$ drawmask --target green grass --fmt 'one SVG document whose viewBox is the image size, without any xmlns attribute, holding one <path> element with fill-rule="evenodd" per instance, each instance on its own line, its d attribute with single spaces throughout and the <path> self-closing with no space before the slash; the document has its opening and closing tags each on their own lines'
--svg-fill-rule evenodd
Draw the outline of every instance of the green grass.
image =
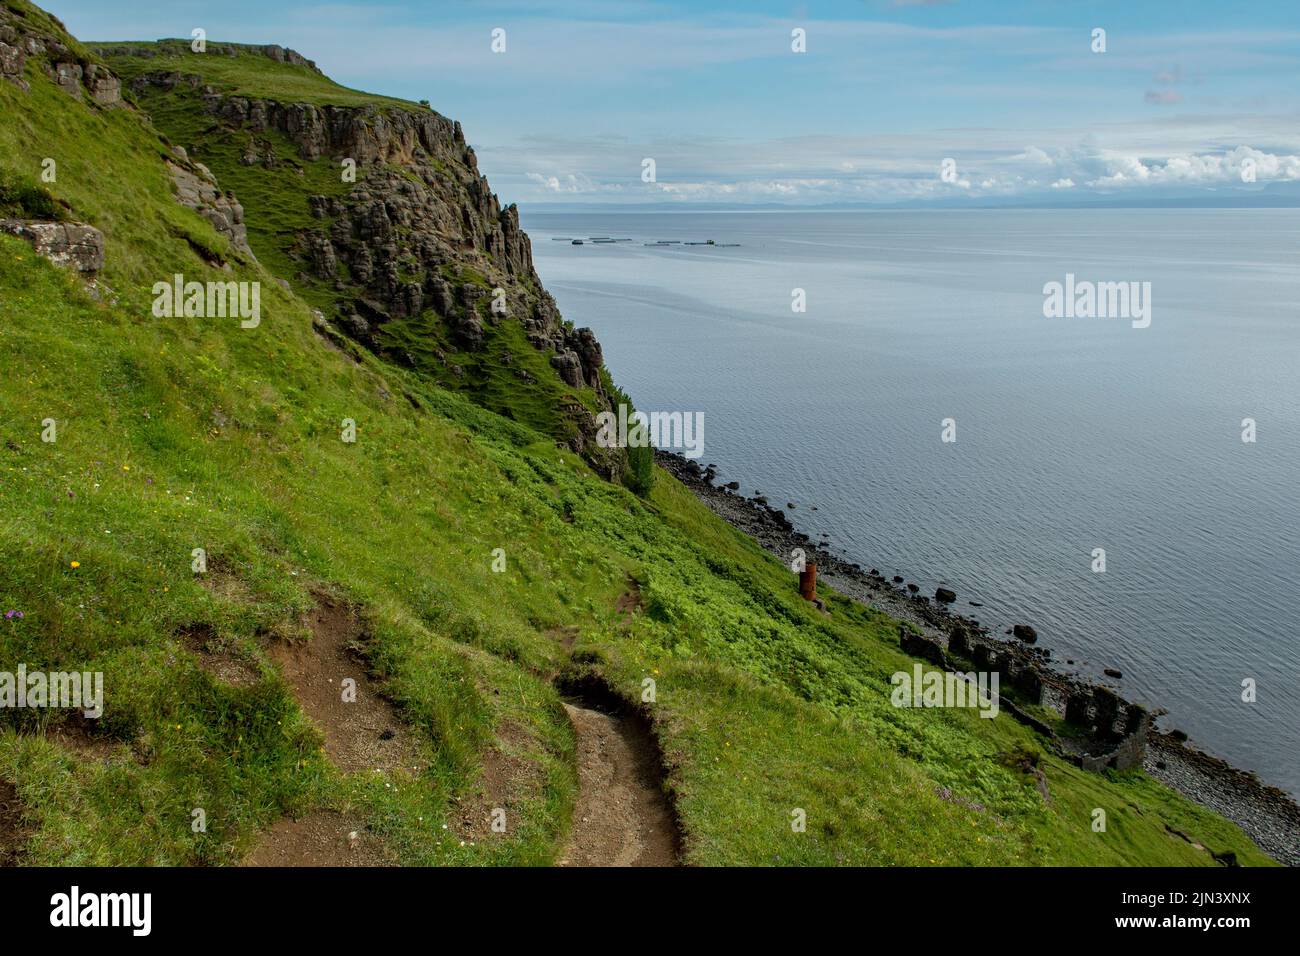
<svg viewBox="0 0 1300 956">
<path fill-rule="evenodd" d="M 1044 753 L 1050 801 L 1001 755 L 1043 751 L 1043 741 L 1005 715 L 986 721 L 966 712 L 892 708 L 888 675 L 914 663 L 898 651 L 895 621 L 830 594 L 829 618 L 798 599 L 795 576 L 709 512 L 662 472 L 646 500 L 601 479 L 549 437 L 437 386 L 427 374 L 341 353 L 312 333 L 309 303 L 279 288 L 264 264 L 232 260 L 232 275 L 208 268 L 185 239 L 221 244 L 206 223 L 173 202 L 158 137 L 136 113 L 78 104 L 29 67 L 30 95 L 0 82 L 0 177 L 31 177 L 45 155 L 60 162 L 53 194 L 107 234 L 106 265 L 96 297 L 18 240 L 0 236 L 0 397 L 0 609 L 22 609 L 23 619 L 0 620 L 0 660 L 6 668 L 103 670 L 108 701 L 102 731 L 119 744 L 107 758 L 88 758 L 44 735 L 62 712 L 0 714 L 0 777 L 15 782 L 32 827 L 27 863 L 233 864 L 281 814 L 333 806 L 362 816 L 408 864 L 546 864 L 559 852 L 576 794 L 572 735 L 550 675 L 582 669 L 636 701 L 646 677 L 657 683 L 651 713 L 685 835 L 685 859 L 693 864 L 1212 865 L 1212 858 L 1166 830 L 1169 826 L 1248 865 L 1269 862 L 1236 827 L 1135 771 L 1092 776 Z M 417 775 L 341 774 L 321 755 L 320 740 L 262 650 L 271 635 L 288 631 L 321 587 L 359 603 L 370 621 L 372 660 L 417 736 L 428 768 Z M 463 847 L 441 827 L 476 786 L 485 752 L 508 736 L 535 772 L 509 833 Z M 172 273 L 262 281 L 263 323 L 247 331 L 235 320 L 154 319 L 149 286 Z M 207 623 L 260 660 L 262 680 L 248 689 L 223 686 L 200 668 L 175 635 L 193 623 Z M 206 547 L 220 587 L 190 572 L 192 548 Z M 614 605 L 635 580 L 645 605 L 626 621 Z M 547 630 L 578 627 L 574 664 Z M 191 808 L 206 808 L 208 833 L 191 832 Z M 339 439 L 344 417 L 357 421 L 356 444 Z M 43 419 L 58 421 L 57 442 L 40 441 Z M 1107 832 L 1091 831 L 1093 809 L 1107 810 Z M 793 810 L 807 812 L 807 832 L 791 830 Z M 506 572 L 492 571 L 493 549 L 506 550 Z"/>
<path fill-rule="evenodd" d="M 251 48 L 241 50 L 233 56 L 218 48 L 237 48 L 241 45 L 209 39 L 207 53 L 192 52 L 190 40 L 138 41 L 98 41 L 85 43 L 90 51 L 127 47 L 154 49 L 160 51 L 156 56 L 114 56 L 114 69 L 126 82 L 141 74 L 162 71 L 177 71 L 187 74 L 201 74 L 207 82 L 232 95 L 322 106 L 373 106 L 417 110 L 427 109 L 414 102 L 356 91 L 340 85 L 308 67 L 277 62 Z"/>
</svg>

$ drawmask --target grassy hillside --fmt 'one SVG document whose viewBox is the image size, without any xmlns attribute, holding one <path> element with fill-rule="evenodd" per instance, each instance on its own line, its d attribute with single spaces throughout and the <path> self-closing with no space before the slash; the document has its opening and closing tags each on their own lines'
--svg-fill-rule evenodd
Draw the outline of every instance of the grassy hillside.
<svg viewBox="0 0 1300 956">
<path fill-rule="evenodd" d="M 373 105 L 413 109 L 421 108 L 416 104 L 405 100 L 364 93 L 341 86 L 311 67 L 273 61 L 251 49 L 216 52 L 204 61 L 205 79 L 233 95 L 318 105 L 357 106 Z M 128 55 L 114 58 L 116 71 L 126 81 L 141 73 L 163 70 L 185 71 L 192 68 L 194 61 L 190 41 L 177 39 L 152 42 L 136 41 L 97 43 L 96 47 L 111 47 Z M 157 53 L 148 57 L 129 55 L 135 50 Z M 219 50 L 228 49 L 225 45 L 213 44 Z"/>
<path fill-rule="evenodd" d="M 895 621 L 831 595 L 829 617 L 798 599 L 795 577 L 661 474 L 646 501 L 600 478 L 551 439 L 366 353 L 348 356 L 313 332 L 309 304 L 279 286 L 266 266 L 230 256 L 228 274 L 193 251 L 225 244 L 205 222 L 176 203 L 161 159 L 168 149 L 143 114 L 75 101 L 29 62 L 30 94 L 0 81 L 0 181 L 34 186 L 44 156 L 58 159 L 52 195 L 106 234 L 106 265 L 96 290 L 39 258 L 24 241 L 0 236 L 0 569 L 0 609 L 24 612 L 0 623 L 0 668 L 103 670 L 107 712 L 88 734 L 61 710 L 0 712 L 0 780 L 14 784 L 26 816 L 21 861 L 33 864 L 235 864 L 278 818 L 327 806 L 357 816 L 406 864 L 550 864 L 562 843 L 575 799 L 574 740 L 555 681 L 598 680 L 633 702 L 651 677 L 658 693 L 650 708 L 685 840 L 682 858 L 692 864 L 1214 864 L 1210 855 L 1177 834 L 1250 865 L 1269 862 L 1237 828 L 1136 772 L 1092 776 L 1044 752 L 1038 737 L 1006 716 L 986 721 L 965 710 L 898 710 L 889 704 L 889 674 L 915 663 L 898 651 Z M 365 653 L 419 744 L 418 770 L 340 772 L 271 656 L 278 641 L 303 638 L 302 616 L 324 593 L 355 602 L 366 619 Z M 263 320 L 255 330 L 224 319 L 154 319 L 149 288 L 174 274 L 262 281 Z M 503 752 L 514 762 L 508 832 L 471 841 L 456 837 L 457 813 L 485 787 L 484 764 Z M 257 678 L 235 686 L 205 667 L 185 635 L 210 633 Z M 1036 754 L 1051 796 L 1022 768 Z M 190 570 L 195 547 L 207 549 L 208 573 Z M 1107 832 L 1092 832 L 1093 808 L 1107 810 Z M 205 808 L 208 832 L 193 832 L 191 811 Z M 791 831 L 793 809 L 807 811 L 807 832 Z M 57 420 L 57 441 L 40 441 L 44 419 Z M 345 418 L 357 422 L 356 443 L 340 440 Z M 493 571 L 494 549 L 505 550 L 505 571 Z"/>
</svg>

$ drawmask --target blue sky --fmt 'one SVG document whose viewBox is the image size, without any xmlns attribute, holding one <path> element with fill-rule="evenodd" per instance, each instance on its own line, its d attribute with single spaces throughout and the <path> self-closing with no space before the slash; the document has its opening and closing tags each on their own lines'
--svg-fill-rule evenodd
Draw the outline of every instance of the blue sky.
<svg viewBox="0 0 1300 956">
<path fill-rule="evenodd" d="M 1300 2 L 1056 2 L 1052 0 L 846 0 L 794 3 L 633 0 L 374 2 L 201 2 L 138 0 L 126 6 L 93 0 L 45 0 L 81 39 L 154 39 L 204 28 L 212 40 L 279 43 L 297 49 L 343 85 L 419 100 L 460 121 L 494 187 L 506 202 L 848 202 L 940 204 L 994 202 L 1170 201 L 1300 195 Z M 807 53 L 791 52 L 791 30 L 806 30 Z M 642 182 L 642 159 L 655 159 L 657 182 Z M 1106 53 L 1091 51 L 1093 29 L 1106 30 Z M 505 53 L 491 51 L 491 33 L 505 30 Z M 944 158 L 954 159 L 956 174 L 945 181 L 939 171 Z"/>
</svg>

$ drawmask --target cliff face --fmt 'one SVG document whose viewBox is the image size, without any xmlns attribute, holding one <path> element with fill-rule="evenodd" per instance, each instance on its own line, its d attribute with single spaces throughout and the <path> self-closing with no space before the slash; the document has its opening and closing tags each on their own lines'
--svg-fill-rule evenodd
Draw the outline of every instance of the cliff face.
<svg viewBox="0 0 1300 956">
<path fill-rule="evenodd" d="M 425 107 L 382 101 L 354 105 L 296 102 L 251 95 L 204 75 L 213 64 L 257 56 L 327 81 L 310 61 L 284 48 L 209 44 L 207 54 L 190 54 L 187 46 L 171 42 L 96 49 L 128 79 L 131 95 L 173 141 L 243 200 L 237 217 L 229 209 L 210 213 L 210 220 L 230 219 L 232 239 L 247 219 L 253 253 L 281 271 L 321 309 L 325 324 L 387 359 L 428 374 L 445 386 L 470 391 L 488 407 L 550 432 L 614 479 L 622 473 L 622 454 L 595 445 L 595 413 L 609 406 L 601 348 L 592 331 L 567 324 L 534 270 L 530 243 L 514 206 L 502 207 L 483 174 L 459 124 Z M 276 187 L 262 202 L 268 182 Z"/>
</svg>

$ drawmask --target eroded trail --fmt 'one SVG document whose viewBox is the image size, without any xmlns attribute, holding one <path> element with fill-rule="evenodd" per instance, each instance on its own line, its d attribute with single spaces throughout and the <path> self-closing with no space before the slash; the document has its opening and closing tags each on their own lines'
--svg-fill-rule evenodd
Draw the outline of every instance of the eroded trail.
<svg viewBox="0 0 1300 956">
<path fill-rule="evenodd" d="M 370 676 L 359 646 L 367 639 L 357 609 L 324 595 L 318 595 L 318 604 L 304 619 L 312 640 L 299 644 L 276 643 L 269 651 L 305 712 L 323 732 L 327 757 L 344 772 L 419 771 L 414 737 L 394 706 L 386 698 L 379 683 Z"/>
<path fill-rule="evenodd" d="M 671 866 L 677 863 L 678 830 L 662 788 L 659 755 L 648 729 L 636 715 L 608 713 L 568 701 L 564 705 L 577 735 L 580 790 L 569 841 L 557 864 L 564 866 Z"/>
<path fill-rule="evenodd" d="M 267 649 L 304 712 L 322 732 L 326 757 L 345 773 L 384 773 L 402 776 L 417 775 L 422 767 L 414 736 L 377 681 L 372 678 L 360 649 L 367 639 L 358 609 L 322 593 L 317 595 L 317 605 L 302 620 L 311 633 L 311 640 L 300 644 L 275 643 Z M 358 817 L 320 808 L 299 818 L 283 817 L 263 832 L 256 848 L 243 861 L 243 865 L 291 867 L 326 866 L 359 867 L 393 865 L 392 855 Z M 204 663 L 214 659 L 209 651 Z"/>
</svg>

